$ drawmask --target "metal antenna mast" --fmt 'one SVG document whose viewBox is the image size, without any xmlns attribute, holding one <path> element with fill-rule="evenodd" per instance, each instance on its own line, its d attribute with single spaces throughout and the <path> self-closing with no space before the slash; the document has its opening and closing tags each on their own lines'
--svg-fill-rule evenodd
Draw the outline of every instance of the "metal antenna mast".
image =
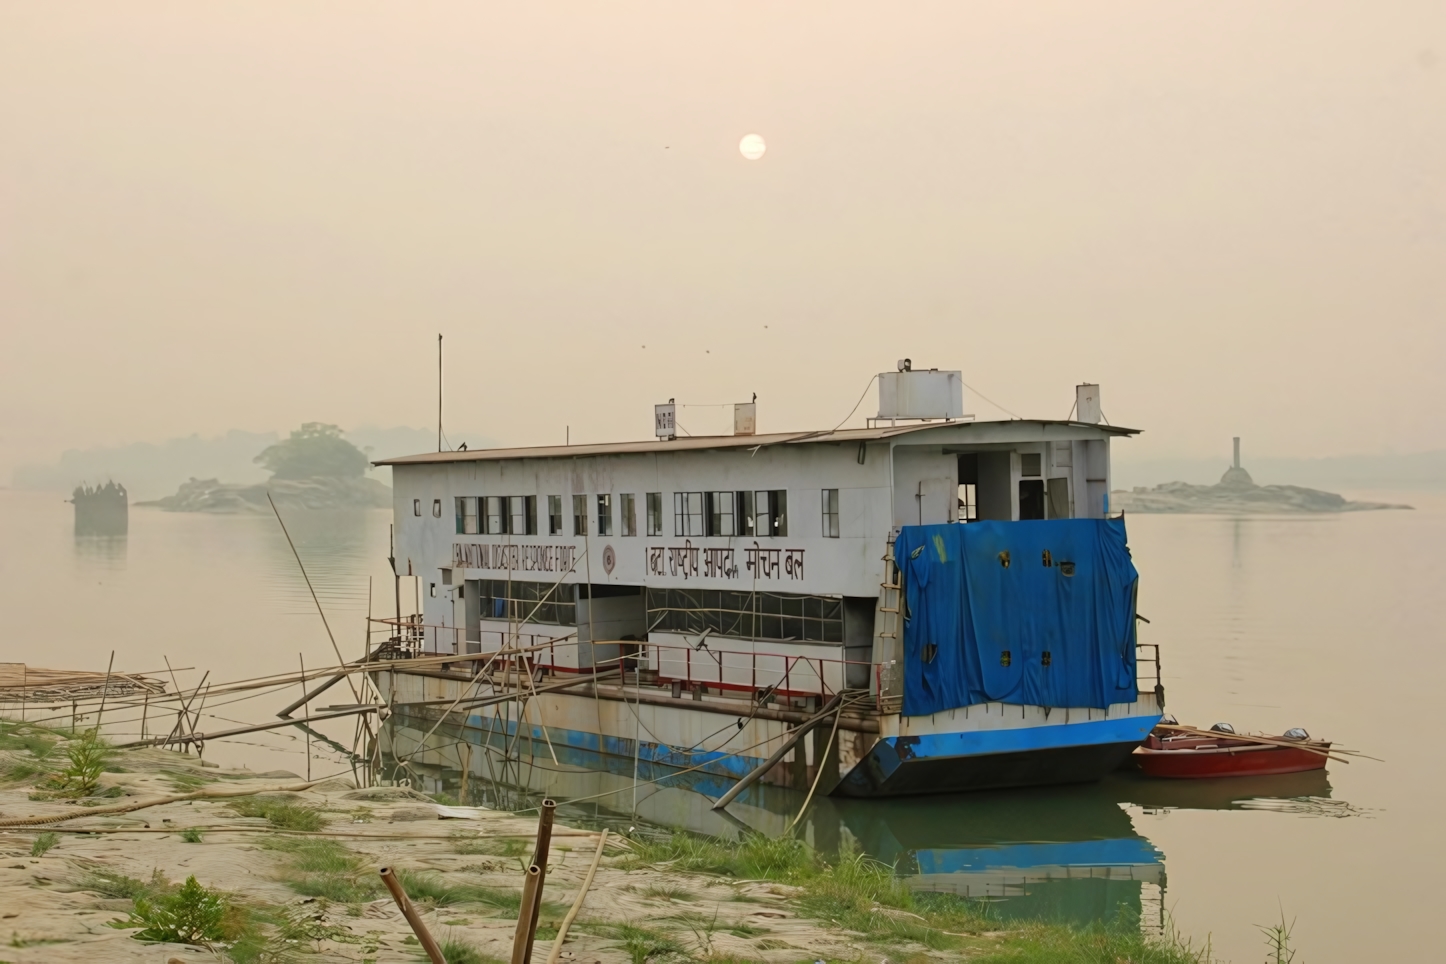
<svg viewBox="0 0 1446 964">
<path fill-rule="evenodd" d="M 443 405 L 443 336 L 439 332 L 438 339 L 438 439 L 437 443 L 439 452 L 443 451 L 442 439 L 443 435 L 442 425 Z"/>
</svg>

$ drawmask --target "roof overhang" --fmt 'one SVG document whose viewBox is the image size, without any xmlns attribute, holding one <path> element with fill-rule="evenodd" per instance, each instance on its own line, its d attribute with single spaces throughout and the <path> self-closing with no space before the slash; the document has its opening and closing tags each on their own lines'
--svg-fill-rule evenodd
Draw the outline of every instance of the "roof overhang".
<svg viewBox="0 0 1446 964">
<path fill-rule="evenodd" d="M 948 446 L 982 444 L 1090 435 L 1105 436 L 1131 436 L 1141 433 L 1138 429 L 1110 425 L 1068 421 L 1017 419 L 1001 421 L 938 420 L 868 428 L 742 436 L 687 436 L 675 439 L 575 445 L 496 448 L 418 454 L 374 461 L 373 466 L 393 466 L 543 459 L 562 459 L 736 449 L 754 449 L 779 445 L 834 444 L 893 440 L 930 433 L 940 436 L 938 443 Z M 912 444 L 931 444 L 934 439 L 909 439 Z"/>
</svg>

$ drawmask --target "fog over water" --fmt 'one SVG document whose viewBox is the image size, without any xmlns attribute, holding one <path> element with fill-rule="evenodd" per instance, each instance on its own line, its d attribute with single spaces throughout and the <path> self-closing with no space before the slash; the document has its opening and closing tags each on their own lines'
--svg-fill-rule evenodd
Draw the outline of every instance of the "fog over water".
<svg viewBox="0 0 1446 964">
<path fill-rule="evenodd" d="M 1439 492 L 1410 493 L 1416 511 L 1300 517 L 1136 516 L 1127 520 L 1133 556 L 1141 572 L 1142 641 L 1160 644 L 1168 706 L 1183 721 L 1279 733 L 1292 725 L 1386 760 L 1329 764 L 1328 772 L 1239 781 L 1132 781 L 1116 775 L 1088 786 L 891 801 L 825 801 L 811 811 L 806 831 L 821 844 L 849 832 L 874 854 L 907 870 L 946 867 L 929 885 L 961 890 L 1003 877 L 1014 889 L 1000 913 L 1054 913 L 1079 921 L 1133 909 L 1154 920 L 1162 904 L 1189 936 L 1211 938 L 1221 959 L 1242 964 L 1264 956 L 1256 925 L 1297 917 L 1295 945 L 1311 964 L 1414 959 L 1435 942 L 1434 909 L 1446 896 L 1440 865 L 1446 842 L 1438 814 L 1446 754 L 1434 733 L 1435 691 L 1445 667 L 1439 644 L 1446 599 L 1438 590 L 1446 571 L 1433 547 L 1446 538 L 1446 501 Z M 132 510 L 130 534 L 118 539 L 76 538 L 68 505 L 47 493 L 0 492 L 0 610 L 6 617 L 7 658 L 56 667 L 102 669 L 112 649 L 123 671 L 195 666 L 179 675 L 182 684 L 249 677 L 334 662 L 329 643 L 275 519 Z M 375 613 L 392 611 L 386 553 L 389 512 L 288 513 L 289 525 L 345 654 L 359 653 L 370 576 Z M 290 728 L 206 745 L 206 756 L 223 764 L 305 773 L 304 734 Z M 642 794 L 641 819 L 688 826 L 709 810 L 701 797 L 684 789 Z M 205 709 L 201 729 L 270 720 L 295 690 Z M 1027 874 L 1048 875 L 1049 867 L 1028 866 L 981 876 L 977 863 L 1075 861 L 1077 879 L 1015 886 Z M 767 795 L 778 816 L 745 806 L 744 817 L 776 832 L 797 811 L 801 795 L 781 790 Z M 350 770 L 337 750 L 317 742 L 312 766 L 317 775 Z M 565 798 L 578 784 L 542 766 L 535 785 Z M 344 748 L 352 745 L 353 723 L 341 719 L 317 725 Z M 351 701 L 341 686 L 321 704 Z M 627 796 L 614 800 L 627 820 Z"/>
</svg>

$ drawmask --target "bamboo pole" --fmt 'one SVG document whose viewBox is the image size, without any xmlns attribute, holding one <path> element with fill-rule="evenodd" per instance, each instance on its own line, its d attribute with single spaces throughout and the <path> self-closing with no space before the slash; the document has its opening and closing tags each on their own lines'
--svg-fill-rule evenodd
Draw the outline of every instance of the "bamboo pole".
<svg viewBox="0 0 1446 964">
<path fill-rule="evenodd" d="M 390 867 L 381 867 L 379 874 L 429 958 L 432 964 L 447 964 L 442 951 L 411 903 L 395 874 Z"/>
<path fill-rule="evenodd" d="M 533 910 L 539 903 L 541 891 L 541 869 L 534 864 L 528 868 L 523 887 L 519 911 L 519 919 L 515 933 L 511 964 L 529 964 L 528 954 L 533 934 Z"/>
<path fill-rule="evenodd" d="M 336 642 L 323 609 L 316 594 L 303 563 L 275 504 L 269 491 L 267 491 L 268 501 L 298 564 L 304 580 L 311 595 L 339 663 L 346 663 Z M 360 702 L 362 697 L 348 677 L 355 699 Z"/>
<path fill-rule="evenodd" d="M 307 770 L 307 779 L 311 779 L 311 752 L 310 731 L 308 727 L 304 727 L 306 760 Z M 302 678 L 303 678 L 302 685 L 303 692 L 302 703 L 306 703 L 311 698 L 307 695 L 305 677 L 304 656 L 299 651 L 298 656 Z M 286 717 L 286 713 L 279 714 L 279 716 Z"/>
<path fill-rule="evenodd" d="M 115 651 L 112 650 L 110 656 L 104 682 L 100 705 L 96 719 L 96 733 L 99 737 L 101 726 L 103 722 L 103 716 L 109 689 L 111 675 L 113 668 Z"/>
<path fill-rule="evenodd" d="M 332 712 L 314 715 L 303 719 L 290 719 L 206 733 L 194 734 L 189 737 L 181 737 L 177 742 L 185 743 L 192 741 L 203 742 L 233 736 L 266 731 L 292 725 L 308 724 L 319 721 L 354 715 L 376 712 L 379 708 L 374 706 L 348 708 Z M 126 749 L 157 745 L 165 745 L 173 741 L 171 736 L 132 741 L 115 745 L 115 749 Z"/>
<path fill-rule="evenodd" d="M 530 962 L 540 911 L 542 890 L 545 884 L 556 806 L 556 802 L 551 799 L 544 799 L 541 805 L 539 817 L 539 823 L 533 864 L 539 869 L 538 896 L 533 904 L 529 926 L 524 962 Z"/>
<path fill-rule="evenodd" d="M 594 857 L 582 883 L 577 897 L 561 923 L 546 964 L 557 964 L 570 926 L 578 915 L 582 907 L 602 858 L 609 831 L 604 829 L 599 837 Z"/>
<path fill-rule="evenodd" d="M 829 756 L 833 750 L 834 742 L 838 732 L 838 715 L 836 715 L 829 739 L 825 747 L 823 754 L 816 759 L 816 774 L 812 785 L 799 811 L 784 833 L 791 832 L 801 820 L 806 812 L 823 775 Z"/>
<path fill-rule="evenodd" d="M 826 720 L 830 714 L 837 716 L 840 710 L 841 696 L 834 696 L 820 712 L 793 730 L 783 744 L 766 760 L 747 774 L 716 802 L 711 809 L 716 811 L 724 808 L 745 790 L 772 769 L 801 739 L 818 725 Z"/>
</svg>

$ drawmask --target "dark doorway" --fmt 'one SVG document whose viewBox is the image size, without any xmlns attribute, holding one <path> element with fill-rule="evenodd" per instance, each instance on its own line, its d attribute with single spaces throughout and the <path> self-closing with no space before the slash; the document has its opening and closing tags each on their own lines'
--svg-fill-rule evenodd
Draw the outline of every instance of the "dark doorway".
<svg viewBox="0 0 1446 964">
<path fill-rule="evenodd" d="M 1041 520 L 1045 518 L 1045 485 L 1042 479 L 1027 479 L 1019 481 L 1019 520 Z"/>
</svg>

